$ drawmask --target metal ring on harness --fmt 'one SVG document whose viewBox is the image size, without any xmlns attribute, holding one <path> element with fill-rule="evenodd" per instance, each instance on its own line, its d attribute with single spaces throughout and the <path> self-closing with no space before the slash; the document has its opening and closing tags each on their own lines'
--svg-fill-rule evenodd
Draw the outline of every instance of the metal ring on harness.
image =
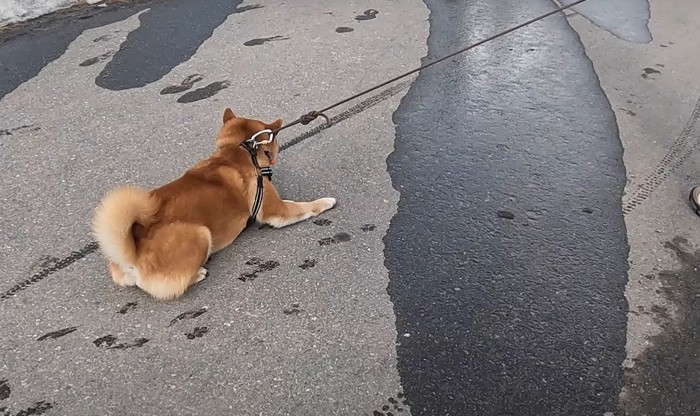
<svg viewBox="0 0 700 416">
<path fill-rule="evenodd" d="M 250 139 L 246 140 L 246 142 L 252 142 L 252 145 L 254 148 L 260 145 L 263 145 L 268 144 L 274 141 L 274 134 L 272 130 L 268 129 L 264 129 L 254 134 Z M 266 133 L 269 135 L 269 139 L 267 140 L 262 141 L 258 142 L 255 140 L 258 136 Z"/>
</svg>

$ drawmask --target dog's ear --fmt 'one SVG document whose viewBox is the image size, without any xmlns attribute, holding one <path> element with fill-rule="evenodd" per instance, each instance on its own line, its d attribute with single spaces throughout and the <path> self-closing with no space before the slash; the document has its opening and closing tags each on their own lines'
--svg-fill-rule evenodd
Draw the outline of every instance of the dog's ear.
<svg viewBox="0 0 700 416">
<path fill-rule="evenodd" d="M 273 131 L 279 129 L 282 125 L 283 122 L 282 119 L 277 119 L 277 120 L 266 126 L 268 128 Z"/>
<path fill-rule="evenodd" d="M 236 117 L 232 110 L 230 110 L 232 109 L 227 107 L 224 112 L 223 117 L 223 122 L 224 124 L 228 121 Z"/>
</svg>

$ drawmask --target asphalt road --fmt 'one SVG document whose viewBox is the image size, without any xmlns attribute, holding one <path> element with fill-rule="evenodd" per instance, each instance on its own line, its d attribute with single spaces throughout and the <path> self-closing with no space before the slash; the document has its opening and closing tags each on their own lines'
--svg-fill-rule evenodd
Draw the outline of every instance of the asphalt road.
<svg viewBox="0 0 700 416">
<path fill-rule="evenodd" d="M 168 1 L 132 2 L 65 13 L 0 34 L 0 206 L 2 230 L 0 234 L 0 415 L 54 414 L 427 415 L 692 415 L 699 408 L 698 395 L 683 384 L 698 377 L 693 349 L 697 264 L 687 216 L 661 227 L 655 207 L 676 197 L 665 183 L 676 183 L 683 193 L 698 165 L 682 166 L 699 141 L 691 111 L 700 90 L 656 80 L 676 62 L 663 53 L 677 38 L 649 24 L 651 10 L 645 1 L 627 0 L 619 10 L 594 0 L 571 15 L 559 14 L 333 112 L 333 125 L 296 128 L 283 134 L 284 151 L 274 177 L 285 198 L 298 200 L 332 196 L 340 205 L 320 218 L 282 230 L 250 229 L 210 263 L 211 276 L 176 302 L 158 303 L 137 290 L 114 287 L 88 230 L 92 210 L 107 189 L 128 183 L 152 188 L 170 180 L 211 151 L 223 109 L 269 121 L 279 116 L 288 120 L 553 8 L 550 0 L 515 1 L 350 1 L 320 6 L 314 2 Z M 638 134 L 622 116 L 644 112 L 642 106 L 679 115 Z M 676 90 L 660 110 L 646 96 Z M 645 315 L 660 328 L 653 335 L 637 319 Z M 635 82 L 617 79 L 623 67 L 635 71 Z M 638 286 L 639 274 L 643 273 L 661 286 Z M 658 162 L 671 166 L 664 175 L 648 168 Z M 696 65 L 677 69 L 681 81 Z"/>
<path fill-rule="evenodd" d="M 387 161 L 394 185 L 401 193 L 398 211 L 385 238 L 390 295 L 396 312 L 398 332 L 412 334 L 398 346 L 399 370 L 412 409 L 429 409 L 434 414 L 512 415 L 523 414 L 593 415 L 613 410 L 620 386 L 626 327 L 624 290 L 628 249 L 621 205 L 625 176 L 621 146 L 614 117 L 583 48 L 562 15 L 517 32 L 505 42 L 495 42 L 454 63 L 422 72 L 393 117 L 397 127 L 396 150 Z M 523 2 L 428 2 L 433 15 L 428 56 L 442 56 L 473 39 L 483 38 L 489 31 L 516 25 L 525 16 L 545 13 L 552 3 L 546 0 Z"/>
</svg>

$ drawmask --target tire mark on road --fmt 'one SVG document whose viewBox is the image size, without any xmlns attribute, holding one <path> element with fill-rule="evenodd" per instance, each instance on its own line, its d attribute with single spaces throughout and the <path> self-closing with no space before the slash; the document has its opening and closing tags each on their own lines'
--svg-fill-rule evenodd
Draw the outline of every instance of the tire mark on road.
<svg viewBox="0 0 700 416">
<path fill-rule="evenodd" d="M 644 178 L 642 182 L 632 194 L 625 202 L 623 208 L 623 213 L 628 214 L 631 212 L 644 201 L 677 169 L 684 164 L 687 159 L 693 154 L 700 144 L 700 137 L 690 137 L 695 131 L 696 124 L 700 116 L 700 98 L 699 98 L 690 116 L 688 121 L 680 134 L 668 151 L 652 172 Z"/>
<path fill-rule="evenodd" d="M 12 297 L 21 291 L 53 274 L 54 273 L 67 267 L 79 260 L 98 250 L 98 244 L 95 242 L 91 242 L 78 251 L 74 251 L 68 256 L 58 261 L 51 266 L 43 269 L 24 281 L 18 283 L 14 286 L 0 295 L 0 301 L 3 301 Z"/>
</svg>

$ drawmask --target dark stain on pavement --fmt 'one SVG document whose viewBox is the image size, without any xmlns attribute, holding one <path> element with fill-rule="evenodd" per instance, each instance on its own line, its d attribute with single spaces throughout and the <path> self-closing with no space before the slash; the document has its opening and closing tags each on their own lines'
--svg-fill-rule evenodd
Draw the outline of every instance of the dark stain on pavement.
<svg viewBox="0 0 700 416">
<path fill-rule="evenodd" d="M 355 20 L 360 21 L 365 21 L 375 19 L 376 17 L 379 13 L 377 10 L 373 9 L 369 9 L 365 11 L 362 14 L 355 17 Z"/>
<path fill-rule="evenodd" d="M 297 267 L 302 268 L 300 269 L 304 270 L 315 267 L 317 263 L 318 262 L 314 259 L 305 259 L 302 264 Z"/>
<path fill-rule="evenodd" d="M 97 348 L 104 348 L 110 350 L 123 350 L 141 347 L 150 341 L 146 338 L 138 338 L 131 342 L 117 343 L 117 337 L 112 335 L 107 335 L 94 340 L 93 343 Z"/>
<path fill-rule="evenodd" d="M 375 230 L 377 225 L 369 223 L 368 224 L 364 224 L 361 228 L 362 231 L 365 232 L 370 232 Z"/>
<path fill-rule="evenodd" d="M 11 391 L 8 380 L 6 379 L 2 379 L 4 380 L 0 380 L 0 400 L 4 400 L 10 397 Z"/>
<path fill-rule="evenodd" d="M 675 306 L 676 313 L 674 317 L 670 316 L 666 308 L 658 307 L 651 308 L 664 331 L 650 339 L 651 345 L 633 363 L 633 367 L 625 370 L 625 394 L 622 395 L 623 409 L 626 415 L 700 415 L 700 398 L 694 380 L 700 379 L 700 361 L 698 357 L 698 341 L 700 337 L 700 250 L 693 249 L 684 237 L 675 237 L 672 241 L 666 242 L 664 247 L 674 253 L 681 265 L 677 268 L 656 273 L 662 284 L 662 292 L 666 299 Z"/>
<path fill-rule="evenodd" d="M 77 327 L 70 327 L 47 333 L 37 338 L 37 341 L 42 341 L 48 339 L 56 339 L 62 337 L 71 333 L 77 330 L 79 328 Z"/>
<path fill-rule="evenodd" d="M 106 60 L 114 54 L 114 51 L 110 51 L 100 55 L 86 60 L 79 64 L 79 66 L 83 67 L 87 67 Z"/>
<path fill-rule="evenodd" d="M 642 70 L 645 71 L 641 74 L 642 78 L 647 79 L 652 75 L 657 74 L 661 74 L 661 71 L 655 69 L 653 68 L 647 67 Z M 653 77 L 649 79 L 655 79 Z"/>
<path fill-rule="evenodd" d="M 207 332 L 208 334 L 208 327 L 196 327 L 191 331 L 185 334 L 186 338 L 190 340 L 203 337 Z"/>
<path fill-rule="evenodd" d="M 373 413 L 374 416 L 394 416 L 400 414 L 405 411 L 406 406 L 404 397 L 403 393 L 398 393 L 397 396 L 398 399 L 390 396 L 387 400 L 387 404 L 382 405 L 381 411 L 376 409 Z M 420 414 L 420 412 L 415 412 L 416 414 Z"/>
<path fill-rule="evenodd" d="M 141 347 L 150 341 L 146 338 L 138 338 L 134 340 L 134 341 L 126 343 L 120 343 L 112 346 L 108 346 L 107 349 L 122 350 Z"/>
<path fill-rule="evenodd" d="M 175 324 L 185 320 L 189 320 L 194 319 L 206 313 L 208 309 L 205 307 L 195 310 L 191 310 L 184 312 L 172 319 L 168 326 L 169 327 Z"/>
<path fill-rule="evenodd" d="M 326 246 L 328 245 L 351 241 L 351 235 L 343 232 L 336 234 L 332 237 L 321 238 L 318 242 L 320 246 Z"/>
<path fill-rule="evenodd" d="M 290 38 L 279 35 L 270 37 L 262 38 L 257 38 L 249 40 L 243 43 L 244 46 L 259 46 L 264 44 L 265 43 L 275 41 L 290 40 L 288 39 Z"/>
<path fill-rule="evenodd" d="M 332 224 L 332 221 L 328 219 L 324 218 L 318 218 L 313 221 L 314 224 L 320 226 L 328 226 Z"/>
<path fill-rule="evenodd" d="M 133 310 L 136 308 L 137 304 L 137 302 L 128 302 L 121 308 L 116 312 L 119 314 L 126 314 L 128 311 Z"/>
<path fill-rule="evenodd" d="M 129 33 L 126 39 L 112 58 L 95 80 L 96 85 L 109 90 L 123 90 L 142 87 L 159 80 L 177 66 L 190 59 L 198 49 L 231 14 L 246 11 L 236 8 L 243 0 L 207 0 L 201 1 L 172 0 L 165 2 L 150 2 L 146 3 L 150 9 L 139 15 L 140 26 Z"/>
<path fill-rule="evenodd" d="M 38 401 L 29 407 L 16 413 L 15 416 L 25 416 L 42 415 L 53 407 L 53 403 L 49 403 L 45 401 Z M 12 393 L 7 379 L 4 379 L 0 381 L 0 401 L 8 399 Z M 11 411 L 5 406 L 0 406 L 0 416 L 11 416 Z"/>
<path fill-rule="evenodd" d="M 113 33 L 102 35 L 92 40 L 93 43 L 97 43 L 107 41 L 112 39 L 116 37 L 116 34 L 120 32 L 119 30 L 115 30 Z"/>
<path fill-rule="evenodd" d="M 15 416 L 36 416 L 45 414 L 48 411 L 54 407 L 54 403 L 44 401 L 40 401 L 33 404 L 33 405 L 15 414 Z"/>
<path fill-rule="evenodd" d="M 192 74 L 183 79 L 179 85 L 173 85 L 167 86 L 160 91 L 160 95 L 176 94 L 184 92 L 192 88 L 194 84 L 202 80 L 203 80 L 203 76 L 199 74 Z"/>
<path fill-rule="evenodd" d="M 230 82 L 227 80 L 222 81 L 217 81 L 205 86 L 186 93 L 179 97 L 177 101 L 179 103 L 190 103 L 205 99 L 212 97 L 230 86 Z"/>
<path fill-rule="evenodd" d="M 113 345 L 114 345 L 118 338 L 112 335 L 106 335 L 93 340 L 93 344 L 98 347 L 104 347 L 102 346 L 109 347 Z"/>
<path fill-rule="evenodd" d="M 304 309 L 300 309 L 300 304 L 297 302 L 293 303 L 290 308 L 285 308 L 282 312 L 286 315 L 299 315 L 303 310 Z"/>
<path fill-rule="evenodd" d="M 261 258 L 254 257 L 247 261 L 246 262 L 247 265 L 253 265 L 258 266 L 251 272 L 241 273 L 237 280 L 245 282 L 254 280 L 258 277 L 259 273 L 267 272 L 274 269 L 280 265 L 280 263 L 276 261 L 272 260 L 264 262 Z"/>
</svg>

